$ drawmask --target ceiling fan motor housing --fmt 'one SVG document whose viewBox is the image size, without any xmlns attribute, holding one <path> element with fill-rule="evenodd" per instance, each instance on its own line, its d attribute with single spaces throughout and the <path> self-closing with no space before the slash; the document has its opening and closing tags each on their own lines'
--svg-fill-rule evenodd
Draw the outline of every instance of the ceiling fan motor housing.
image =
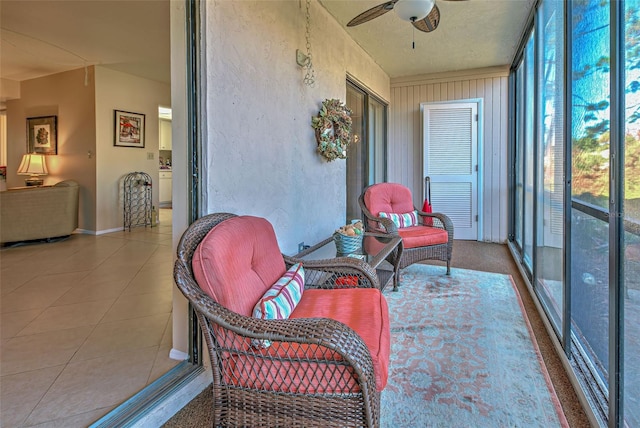
<svg viewBox="0 0 640 428">
<path fill-rule="evenodd" d="M 434 5 L 434 0 L 399 0 L 394 6 L 394 10 L 399 17 L 403 20 L 413 22 L 420 20 L 426 17 L 432 9 Z"/>
</svg>

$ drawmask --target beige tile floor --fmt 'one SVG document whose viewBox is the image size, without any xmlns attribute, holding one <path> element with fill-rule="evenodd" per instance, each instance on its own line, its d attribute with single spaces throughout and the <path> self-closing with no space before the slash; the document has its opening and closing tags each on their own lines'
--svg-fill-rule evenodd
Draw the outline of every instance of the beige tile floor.
<svg viewBox="0 0 640 428">
<path fill-rule="evenodd" d="M 104 415 L 163 374 L 179 362 L 168 358 L 171 347 L 172 275 L 172 234 L 170 209 L 160 209 L 160 223 L 154 228 L 137 227 L 128 232 L 117 232 L 99 236 L 73 235 L 64 241 L 5 247 L 0 252 L 0 427 L 85 427 Z"/>
</svg>

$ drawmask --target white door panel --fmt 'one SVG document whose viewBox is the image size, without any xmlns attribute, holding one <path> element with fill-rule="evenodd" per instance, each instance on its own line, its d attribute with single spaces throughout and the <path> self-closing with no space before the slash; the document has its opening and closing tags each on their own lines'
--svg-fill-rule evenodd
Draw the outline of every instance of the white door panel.
<svg viewBox="0 0 640 428">
<path fill-rule="evenodd" d="M 474 102 L 465 103 L 453 102 L 451 103 L 426 103 L 422 105 L 423 112 L 424 176 L 430 177 L 431 185 L 431 201 L 434 212 L 443 212 L 450 217 L 454 225 L 454 239 L 477 240 L 478 234 L 478 103 Z"/>
</svg>

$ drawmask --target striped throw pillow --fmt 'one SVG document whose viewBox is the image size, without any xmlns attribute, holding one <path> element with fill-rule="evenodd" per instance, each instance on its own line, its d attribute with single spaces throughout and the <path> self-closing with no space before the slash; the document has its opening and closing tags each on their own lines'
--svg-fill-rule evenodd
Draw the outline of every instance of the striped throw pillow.
<svg viewBox="0 0 640 428">
<path fill-rule="evenodd" d="M 253 312 L 253 317 L 263 319 L 287 319 L 291 314 L 300 300 L 304 290 L 304 269 L 301 263 L 296 263 L 273 285 L 265 293 L 261 299 L 255 304 Z M 270 341 L 266 340 L 253 340 L 252 343 L 255 347 L 264 348 L 270 346 Z"/>
<path fill-rule="evenodd" d="M 391 219 L 398 228 L 403 228 L 407 227 L 416 226 L 419 224 L 418 219 L 418 214 L 416 210 L 406 213 L 393 213 L 379 212 L 378 216 L 383 218 L 387 218 Z"/>
</svg>

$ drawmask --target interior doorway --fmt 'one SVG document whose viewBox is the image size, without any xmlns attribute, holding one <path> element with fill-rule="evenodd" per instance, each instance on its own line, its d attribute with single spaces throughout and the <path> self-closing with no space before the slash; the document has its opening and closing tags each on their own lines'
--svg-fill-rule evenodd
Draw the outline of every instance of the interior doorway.
<svg viewBox="0 0 640 428">
<path fill-rule="evenodd" d="M 172 169 L 173 165 L 172 148 L 172 110 L 170 107 L 158 106 L 159 126 L 159 149 L 158 153 L 159 169 L 159 181 L 158 185 L 159 203 L 159 209 L 163 209 L 172 208 L 172 177 L 173 173 Z"/>
</svg>

